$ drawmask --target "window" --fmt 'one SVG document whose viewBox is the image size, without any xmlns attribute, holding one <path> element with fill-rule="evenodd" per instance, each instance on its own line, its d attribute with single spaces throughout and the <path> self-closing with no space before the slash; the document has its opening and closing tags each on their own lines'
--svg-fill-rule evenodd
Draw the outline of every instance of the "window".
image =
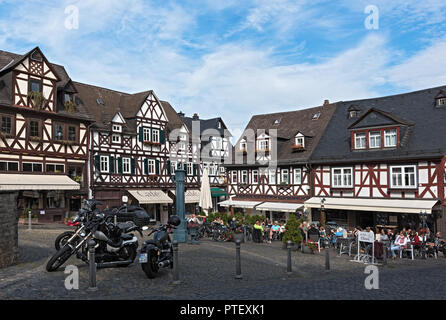
<svg viewBox="0 0 446 320">
<path fill-rule="evenodd" d="M 123 174 L 130 174 L 131 172 L 131 159 L 129 158 L 123 158 L 122 161 L 122 170 Z"/>
<path fill-rule="evenodd" d="M 193 163 L 187 163 L 187 175 L 193 175 Z"/>
<path fill-rule="evenodd" d="M 122 127 L 119 125 L 113 125 L 112 127 L 112 131 L 115 132 L 122 132 Z"/>
<path fill-rule="evenodd" d="M 213 163 L 209 164 L 209 175 L 214 176 L 216 175 L 217 171 L 217 165 Z"/>
<path fill-rule="evenodd" d="M 64 126 L 61 124 L 56 123 L 54 127 L 54 139 L 57 140 L 64 140 Z"/>
<path fill-rule="evenodd" d="M 274 125 L 276 125 L 280 124 L 281 119 L 279 118 L 274 120 Z"/>
<path fill-rule="evenodd" d="M 366 147 L 366 134 L 364 133 L 355 133 L 355 149 L 365 149 Z"/>
<path fill-rule="evenodd" d="M 65 172 L 64 167 L 64 165 L 52 164 L 46 164 L 46 172 L 64 173 Z"/>
<path fill-rule="evenodd" d="M 64 102 L 72 102 L 72 94 L 70 93 L 64 93 Z"/>
<path fill-rule="evenodd" d="M 289 173 L 288 169 L 285 169 L 281 170 L 281 184 L 287 184 L 288 186 L 289 182 Z"/>
<path fill-rule="evenodd" d="M 270 169 L 268 172 L 269 177 L 268 175 L 269 184 L 275 185 L 276 183 L 276 170 L 274 169 Z"/>
<path fill-rule="evenodd" d="M 170 162 L 171 170 L 171 174 L 174 175 L 175 173 L 176 168 L 177 164 L 177 163 L 176 161 L 172 161 Z"/>
<path fill-rule="evenodd" d="M 55 191 L 48 191 L 47 196 L 47 208 L 51 209 L 58 208 L 65 208 L 65 195 L 64 191 L 57 190 Z"/>
<path fill-rule="evenodd" d="M 145 128 L 144 126 L 143 131 L 143 141 L 151 141 L 151 132 L 150 128 Z"/>
<path fill-rule="evenodd" d="M 29 91 L 36 92 L 42 92 L 42 81 L 35 79 L 30 79 L 29 82 Z"/>
<path fill-rule="evenodd" d="M 236 184 L 237 182 L 237 171 L 232 171 L 231 174 L 231 182 L 232 184 Z"/>
<path fill-rule="evenodd" d="M 252 173 L 252 183 L 254 184 L 258 184 L 259 180 L 259 175 L 258 170 L 253 170 Z"/>
<path fill-rule="evenodd" d="M 296 146 L 301 147 L 303 148 L 304 146 L 304 137 L 297 137 L 296 136 L 295 141 Z"/>
<path fill-rule="evenodd" d="M 77 128 L 73 126 L 68 126 L 68 140 L 74 142 L 77 140 Z"/>
<path fill-rule="evenodd" d="M 12 134 L 12 116 L 2 115 L 1 118 L 1 132 L 7 134 Z"/>
<path fill-rule="evenodd" d="M 42 164 L 36 163 L 22 163 L 22 171 L 27 172 L 42 172 L 43 169 Z"/>
<path fill-rule="evenodd" d="M 390 130 L 385 130 L 384 135 L 384 146 L 387 147 L 395 147 L 397 144 L 397 131 L 396 129 L 392 129 Z"/>
<path fill-rule="evenodd" d="M 247 149 L 247 144 L 246 140 L 242 140 L 240 143 L 240 150 L 242 151 L 246 151 Z"/>
<path fill-rule="evenodd" d="M 148 166 L 148 174 L 153 175 L 156 173 L 155 165 L 156 163 L 154 159 L 149 159 L 147 160 Z"/>
<path fill-rule="evenodd" d="M 266 151 L 269 150 L 269 140 L 267 139 L 261 139 L 263 140 L 258 140 L 258 150 L 262 151 Z"/>
<path fill-rule="evenodd" d="M 391 184 L 391 188 L 416 188 L 417 185 L 416 180 L 416 168 L 415 164 L 410 166 L 394 166 L 390 167 Z"/>
<path fill-rule="evenodd" d="M 120 143 L 121 141 L 121 136 L 118 134 L 113 134 L 112 137 L 112 143 Z"/>
<path fill-rule="evenodd" d="M 216 137 L 215 140 L 215 148 L 218 150 L 222 150 L 223 148 L 223 139 L 220 137 Z"/>
<path fill-rule="evenodd" d="M 218 129 L 221 129 L 222 127 L 221 121 L 220 123 L 219 121 L 217 125 Z"/>
<path fill-rule="evenodd" d="M 381 146 L 381 132 L 379 131 L 371 131 L 369 135 L 369 148 L 380 148 Z"/>
<path fill-rule="evenodd" d="M 187 141 L 187 135 L 183 134 L 180 134 L 179 138 L 181 142 L 182 141 Z"/>
<path fill-rule="evenodd" d="M 221 166 L 220 167 L 219 169 L 221 174 L 224 174 L 226 172 L 225 167 Z"/>
<path fill-rule="evenodd" d="M 241 177 L 241 184 L 248 184 L 248 173 L 245 169 L 243 172 L 242 170 Z"/>
<path fill-rule="evenodd" d="M 301 179 L 302 181 L 302 170 L 300 169 L 294 169 L 294 184 L 300 184 L 302 183 Z"/>
<path fill-rule="evenodd" d="M 351 168 L 333 168 L 332 171 L 332 187 L 351 188 L 353 187 L 353 173 L 352 175 L 353 169 Z"/>
<path fill-rule="evenodd" d="M 103 172 L 109 172 L 109 157 L 107 156 L 100 156 L 100 171 Z"/>
<path fill-rule="evenodd" d="M 152 142 L 159 143 L 160 141 L 160 133 L 158 129 L 153 129 L 152 132 Z"/>
<path fill-rule="evenodd" d="M 178 145 L 178 150 L 182 151 L 186 150 L 186 144 L 183 142 L 179 142 Z"/>
<path fill-rule="evenodd" d="M 314 114 L 312 118 L 312 120 L 316 120 L 319 119 L 321 113 L 319 112 L 318 112 Z"/>
<path fill-rule="evenodd" d="M 0 161 L 0 171 L 18 171 L 18 162 L 10 162 Z"/>
<path fill-rule="evenodd" d="M 36 120 L 30 120 L 29 125 L 29 136 L 32 137 L 40 137 L 40 121 Z"/>
<path fill-rule="evenodd" d="M 446 105 L 446 98 L 444 97 L 440 98 L 438 98 L 437 101 L 437 106 Z"/>
</svg>

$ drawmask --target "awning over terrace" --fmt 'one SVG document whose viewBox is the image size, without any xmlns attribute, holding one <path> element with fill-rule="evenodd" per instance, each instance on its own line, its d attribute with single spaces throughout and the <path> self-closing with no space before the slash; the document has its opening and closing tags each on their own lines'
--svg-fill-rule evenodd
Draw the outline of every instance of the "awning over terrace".
<svg viewBox="0 0 446 320">
<path fill-rule="evenodd" d="M 48 175 L 26 174 L 0 174 L 0 191 L 30 190 L 80 190 L 80 184 L 74 181 L 66 175 Z"/>
<path fill-rule="evenodd" d="M 217 204 L 224 207 L 228 207 L 230 206 L 238 208 L 244 208 L 251 209 L 260 204 L 261 204 L 261 202 L 255 201 L 248 201 L 232 200 L 232 204 L 229 199 L 224 201 L 220 202 Z"/>
<path fill-rule="evenodd" d="M 265 202 L 261 204 L 257 206 L 256 205 L 256 210 L 265 211 L 290 212 L 295 212 L 300 209 L 303 209 L 303 204 L 294 203 L 274 202 Z"/>
<path fill-rule="evenodd" d="M 431 214 L 433 206 L 439 201 L 435 200 L 402 199 L 377 199 L 355 198 L 345 198 L 325 197 L 324 208 L 328 209 L 351 210 L 364 211 L 389 212 L 404 213 L 420 213 L 420 211 Z M 314 208 L 321 209 L 321 197 L 314 197 L 304 202 L 304 206 L 307 208 Z"/>
<path fill-rule="evenodd" d="M 138 200 L 139 204 L 166 204 L 173 203 L 173 201 L 166 193 L 161 190 L 128 190 L 129 193 Z"/>
</svg>

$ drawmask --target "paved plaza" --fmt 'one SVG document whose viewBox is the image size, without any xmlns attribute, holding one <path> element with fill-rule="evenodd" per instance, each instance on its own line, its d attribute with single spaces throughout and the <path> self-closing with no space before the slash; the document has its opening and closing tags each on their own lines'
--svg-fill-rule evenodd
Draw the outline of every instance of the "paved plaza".
<svg viewBox="0 0 446 320">
<path fill-rule="evenodd" d="M 180 244 L 179 248 L 180 270 L 180 284 L 174 285 L 170 269 L 162 270 L 156 279 L 147 279 L 137 262 L 126 268 L 98 269 L 97 278 L 98 292 L 88 292 L 88 266 L 81 261 L 72 257 L 58 272 L 50 273 L 45 271 L 46 262 L 55 251 L 54 240 L 58 234 L 69 229 L 65 227 L 44 225 L 29 231 L 19 226 L 19 247 L 20 251 L 19 264 L 5 269 L 0 269 L 0 299 L 174 299 L 223 299 L 227 300 L 244 299 L 379 299 L 412 299 L 415 287 L 418 299 L 443 299 L 446 295 L 446 259 L 442 254 L 436 259 L 420 260 L 398 259 L 394 261 L 389 260 L 388 266 L 379 266 L 379 289 L 369 290 L 365 288 L 365 265 L 349 261 L 351 258 L 346 255 L 340 257 L 330 248 L 330 272 L 325 272 L 325 253 L 305 254 L 298 252 L 292 252 L 293 272 L 290 276 L 286 274 L 287 253 L 280 242 L 269 244 L 256 244 L 249 242 L 242 245 L 241 254 L 243 279 L 235 279 L 235 243 L 218 243 L 204 238 L 198 245 Z M 63 268 L 67 265 L 75 265 L 79 267 L 80 282 L 78 290 L 67 290 L 64 285 L 66 275 Z"/>
</svg>

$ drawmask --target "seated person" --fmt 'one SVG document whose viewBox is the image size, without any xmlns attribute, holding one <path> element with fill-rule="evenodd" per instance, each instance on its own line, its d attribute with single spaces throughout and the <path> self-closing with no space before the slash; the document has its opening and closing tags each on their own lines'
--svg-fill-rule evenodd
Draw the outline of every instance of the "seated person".
<svg viewBox="0 0 446 320">
<path fill-rule="evenodd" d="M 402 230 L 394 242 L 391 246 L 391 250 L 393 259 L 397 258 L 396 257 L 395 251 L 399 251 L 405 249 L 407 246 L 407 239 Z"/>
<path fill-rule="evenodd" d="M 254 228 L 254 232 L 256 232 L 256 230 L 261 233 L 261 236 L 263 239 L 264 235 L 264 229 L 259 220 L 257 220 L 253 227 Z M 256 239 L 257 241 L 255 242 L 262 242 L 261 239 Z"/>
<path fill-rule="evenodd" d="M 281 227 L 278 223 L 278 221 L 275 221 L 273 225 L 271 226 L 270 233 L 270 239 L 274 238 L 273 237 L 273 234 L 275 234 L 279 235 L 280 233 L 280 227 Z"/>
</svg>

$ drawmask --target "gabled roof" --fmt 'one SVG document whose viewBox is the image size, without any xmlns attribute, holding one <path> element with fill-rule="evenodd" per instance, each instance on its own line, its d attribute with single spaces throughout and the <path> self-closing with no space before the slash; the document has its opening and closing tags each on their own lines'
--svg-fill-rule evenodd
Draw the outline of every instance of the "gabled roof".
<svg viewBox="0 0 446 320">
<path fill-rule="evenodd" d="M 349 129 L 355 128 L 366 127 L 387 126 L 390 125 L 412 125 L 415 123 L 402 118 L 389 112 L 383 111 L 372 106 L 368 111 L 352 124 L 349 127 Z"/>
<path fill-rule="evenodd" d="M 256 135 L 261 132 L 268 132 L 272 129 L 277 129 L 277 156 L 278 164 L 301 163 L 305 163 L 311 155 L 320 138 L 333 114 L 336 109 L 336 103 L 322 106 L 293 111 L 268 114 L 256 115 L 252 117 L 245 130 L 252 129 Z M 295 151 L 292 147 L 295 143 L 294 138 L 298 132 L 302 132 L 307 137 L 304 150 Z M 245 134 L 242 134 L 234 149 L 234 159 L 239 147 L 240 140 L 244 138 Z M 280 124 L 274 124 L 274 119 L 281 118 Z M 312 119 L 317 112 L 321 115 L 315 120 Z"/>
<path fill-rule="evenodd" d="M 446 108 L 435 107 L 435 97 L 439 91 L 446 91 L 446 86 L 442 86 L 423 90 L 390 96 L 352 101 L 340 102 L 317 147 L 311 157 L 311 162 L 324 163 L 370 161 L 380 161 L 398 159 L 414 159 L 442 157 L 446 152 L 446 142 L 444 138 L 446 134 Z M 348 109 L 352 104 L 358 105 L 363 110 L 367 110 L 366 114 L 373 112 L 378 112 L 392 120 L 404 124 L 401 128 L 401 147 L 389 150 L 377 150 L 351 151 L 351 133 L 349 129 L 359 120 L 346 117 Z"/>
<path fill-rule="evenodd" d="M 185 123 L 190 132 L 191 130 L 192 132 L 192 125 L 193 121 L 199 121 L 200 123 L 200 134 L 202 134 L 205 130 L 214 129 L 212 130 L 217 130 L 220 134 L 222 137 L 227 129 L 227 128 L 224 122 L 221 117 L 219 117 L 208 119 L 196 119 L 192 117 L 190 117 L 180 116 L 181 120 Z M 222 128 L 218 128 L 218 123 L 222 124 Z M 231 137 L 233 136 L 229 133 L 230 134 L 226 137 Z"/>
</svg>

